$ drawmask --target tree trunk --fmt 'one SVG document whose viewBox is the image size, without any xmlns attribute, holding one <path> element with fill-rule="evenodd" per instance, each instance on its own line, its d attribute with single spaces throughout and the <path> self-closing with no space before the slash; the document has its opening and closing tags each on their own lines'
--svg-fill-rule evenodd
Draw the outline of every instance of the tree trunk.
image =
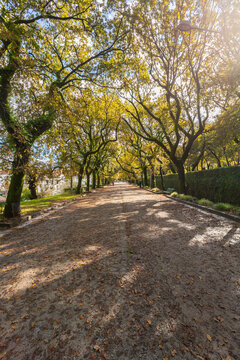
<svg viewBox="0 0 240 360">
<path fill-rule="evenodd" d="M 162 190 L 165 190 L 163 178 L 162 170 L 162 166 L 160 164 L 160 172 L 161 184 Z"/>
<path fill-rule="evenodd" d="M 214 156 L 217 161 L 218 168 L 219 167 L 221 167 L 221 161 L 219 157 L 213 152 L 215 151 L 210 150 L 211 154 Z"/>
<path fill-rule="evenodd" d="M 226 161 L 228 167 L 230 166 L 229 159 L 228 161 L 228 156 L 227 156 L 225 147 L 224 146 L 223 150 Z"/>
<path fill-rule="evenodd" d="M 96 189 L 96 172 L 97 171 L 93 170 L 92 177 L 92 189 Z"/>
<path fill-rule="evenodd" d="M 82 191 L 82 183 L 84 168 L 82 167 L 79 168 L 78 177 L 78 182 L 76 190 L 76 194 L 80 194 Z"/>
<path fill-rule="evenodd" d="M 6 201 L 3 217 L 8 218 L 12 218 L 20 215 L 21 210 L 20 205 L 21 195 L 23 186 L 25 171 L 29 158 L 30 154 L 30 150 L 24 144 L 23 146 L 19 145 L 16 149 L 14 158 L 12 166 L 12 174 L 9 188 Z"/>
<path fill-rule="evenodd" d="M 86 187 L 86 191 L 89 192 L 90 190 L 90 173 L 86 171 L 87 181 Z"/>
<path fill-rule="evenodd" d="M 97 177 L 97 188 L 100 188 L 101 185 L 100 176 L 98 172 Z"/>
<path fill-rule="evenodd" d="M 179 163 L 175 166 L 177 166 L 178 177 L 179 183 L 179 191 L 181 194 L 185 194 L 186 193 L 185 178 L 185 172 L 183 164 Z"/>
<path fill-rule="evenodd" d="M 36 188 L 37 187 L 36 182 L 36 176 L 34 175 L 29 175 L 28 183 L 30 192 L 31 193 L 31 197 L 29 198 L 33 199 L 37 199 L 37 195 Z"/>
<path fill-rule="evenodd" d="M 143 169 L 143 174 L 144 184 L 142 185 L 147 186 L 148 186 L 148 181 L 147 170 L 147 166 L 144 166 Z"/>
<path fill-rule="evenodd" d="M 151 170 L 151 188 L 155 188 L 155 179 L 154 166 Z"/>
</svg>

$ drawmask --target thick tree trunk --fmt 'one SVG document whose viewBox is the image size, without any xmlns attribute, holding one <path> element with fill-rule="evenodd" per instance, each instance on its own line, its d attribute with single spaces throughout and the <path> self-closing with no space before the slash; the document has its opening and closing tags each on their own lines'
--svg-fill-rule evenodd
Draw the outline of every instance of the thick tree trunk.
<svg viewBox="0 0 240 360">
<path fill-rule="evenodd" d="M 148 181 L 147 170 L 147 166 L 144 166 L 143 169 L 143 174 L 144 184 L 142 185 L 147 186 L 148 186 Z"/>
<path fill-rule="evenodd" d="M 14 160 L 12 166 L 12 174 L 9 188 L 6 201 L 3 217 L 8 218 L 12 218 L 20 215 L 21 210 L 20 205 L 21 195 L 23 186 L 25 171 L 28 161 L 30 153 L 29 148 L 26 148 L 26 146 L 18 146 L 15 153 Z"/>
<path fill-rule="evenodd" d="M 86 172 L 87 179 L 86 190 L 88 193 L 90 190 L 90 173 Z"/>
<path fill-rule="evenodd" d="M 97 171 L 93 170 L 92 177 L 92 189 L 95 189 L 96 187 L 96 172 Z"/>
<path fill-rule="evenodd" d="M 183 164 L 179 163 L 175 166 L 177 166 L 178 177 L 179 183 L 179 191 L 181 194 L 185 194 L 186 193 L 185 178 L 185 172 Z"/>
<path fill-rule="evenodd" d="M 79 168 L 78 177 L 78 182 L 76 190 L 76 194 L 80 194 L 82 191 L 82 182 L 84 169 L 81 167 Z"/>
<path fill-rule="evenodd" d="M 30 192 L 31 194 L 31 199 L 37 199 L 37 195 L 36 188 L 37 188 L 36 181 L 36 176 L 34 175 L 29 175 L 28 183 Z"/>
<path fill-rule="evenodd" d="M 100 176 L 101 175 L 97 174 L 97 188 L 100 188 L 101 185 Z"/>
</svg>

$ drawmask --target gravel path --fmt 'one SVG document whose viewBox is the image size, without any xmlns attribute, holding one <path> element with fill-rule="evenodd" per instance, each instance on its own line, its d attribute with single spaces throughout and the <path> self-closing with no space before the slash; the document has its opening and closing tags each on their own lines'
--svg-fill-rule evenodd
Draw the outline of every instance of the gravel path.
<svg viewBox="0 0 240 360">
<path fill-rule="evenodd" d="M 21 229 L 15 229 L 0 239 L 1 282 L 0 305 L 0 359 L 17 360 L 65 360 L 94 359 L 117 360 L 198 360 L 240 360 L 240 227 L 235 223 L 208 215 L 159 195 L 148 192 L 129 185 L 114 185 L 97 191 L 33 224 Z"/>
</svg>

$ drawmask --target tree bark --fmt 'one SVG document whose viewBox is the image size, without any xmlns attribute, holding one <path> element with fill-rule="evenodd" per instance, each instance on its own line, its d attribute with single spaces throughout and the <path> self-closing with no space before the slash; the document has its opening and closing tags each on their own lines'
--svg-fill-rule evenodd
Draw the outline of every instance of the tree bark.
<svg viewBox="0 0 240 360">
<path fill-rule="evenodd" d="M 10 218 L 20 216 L 20 203 L 22 190 L 23 186 L 25 171 L 29 159 L 30 153 L 30 149 L 23 145 L 19 145 L 16 150 L 12 166 L 12 174 L 9 188 L 6 201 L 4 212 L 4 218 Z"/>
<path fill-rule="evenodd" d="M 143 172 L 144 186 L 148 186 L 148 181 L 147 170 L 147 166 L 144 166 L 143 168 Z"/>
<path fill-rule="evenodd" d="M 78 182 L 76 190 L 76 194 L 81 194 L 82 190 L 82 183 L 84 168 L 80 166 L 79 168 L 78 177 Z"/>
<path fill-rule="evenodd" d="M 182 163 L 179 163 L 175 166 L 177 166 L 178 177 L 179 183 L 179 191 L 181 194 L 185 194 L 186 193 L 185 176 L 185 172 L 184 167 Z"/>
<path fill-rule="evenodd" d="M 28 183 L 30 192 L 31 193 L 31 197 L 29 198 L 33 199 L 37 199 L 37 195 L 36 188 L 37 187 L 36 182 L 36 176 L 34 175 L 29 175 Z"/>
<path fill-rule="evenodd" d="M 97 171 L 93 170 L 92 177 L 92 189 L 96 189 L 96 172 Z"/>
<path fill-rule="evenodd" d="M 99 173 L 97 175 L 97 188 L 100 188 L 101 184 L 101 181 Z"/>
<path fill-rule="evenodd" d="M 87 170 L 86 172 L 87 179 L 86 190 L 88 193 L 90 190 L 90 174 Z"/>
<path fill-rule="evenodd" d="M 162 190 L 165 190 L 163 178 L 162 170 L 162 166 L 160 164 L 160 172 L 161 184 Z"/>
<path fill-rule="evenodd" d="M 152 167 L 151 172 L 151 187 L 154 188 L 155 188 L 155 178 L 154 167 Z"/>
</svg>

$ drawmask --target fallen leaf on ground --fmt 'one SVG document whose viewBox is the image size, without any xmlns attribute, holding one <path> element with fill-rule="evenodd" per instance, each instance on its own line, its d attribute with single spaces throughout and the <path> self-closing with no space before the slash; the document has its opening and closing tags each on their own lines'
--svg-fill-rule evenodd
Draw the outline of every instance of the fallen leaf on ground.
<svg viewBox="0 0 240 360">
<path fill-rule="evenodd" d="M 211 342 L 212 341 L 212 337 L 208 334 L 206 335 L 208 340 Z"/>
</svg>

